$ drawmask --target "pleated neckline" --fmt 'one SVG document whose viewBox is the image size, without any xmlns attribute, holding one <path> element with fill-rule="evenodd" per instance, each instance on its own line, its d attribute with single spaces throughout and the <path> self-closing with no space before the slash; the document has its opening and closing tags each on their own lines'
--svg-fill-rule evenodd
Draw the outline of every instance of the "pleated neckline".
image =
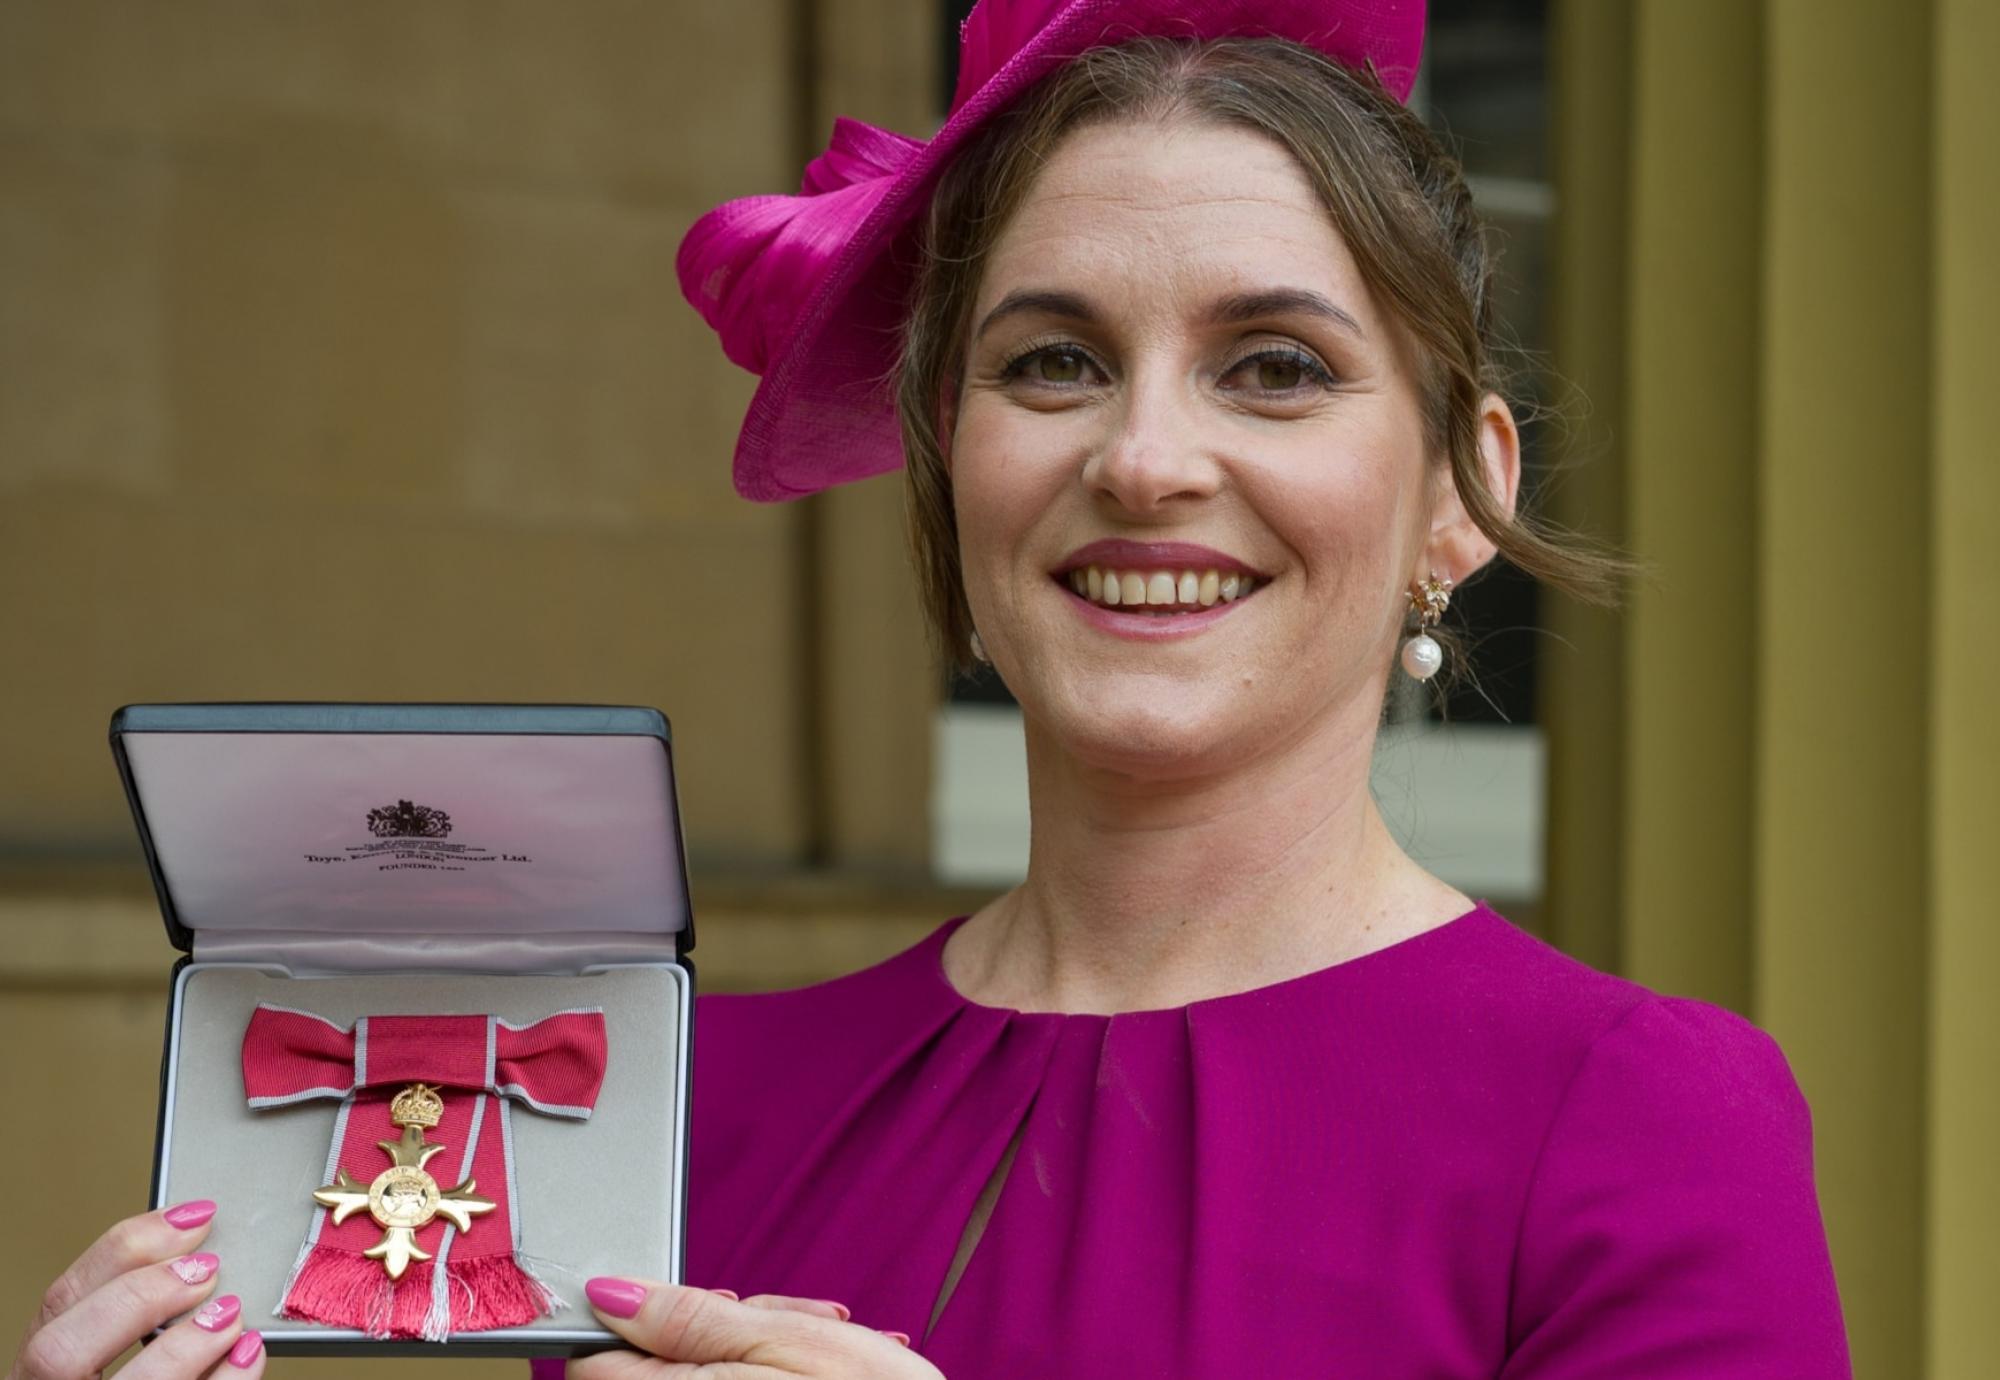
<svg viewBox="0 0 2000 1380">
<path fill-rule="evenodd" d="M 1429 929 L 1381 947 L 1293 977 L 1180 1005 L 1112 1013 L 1031 1011 L 979 1002 L 959 991 L 944 968 L 944 950 L 951 936 L 971 917 L 965 914 L 947 919 L 919 947 L 920 962 L 940 997 L 951 1010 L 1019 1023 L 1082 1024 L 1137 1021 L 1202 1014 L 1224 1014 L 1234 1006 L 1261 1007 L 1277 1002 L 1318 997 L 1327 988 L 1427 954 L 1432 948 L 1492 923 L 1508 924 L 1483 898 L 1463 913 Z"/>
</svg>

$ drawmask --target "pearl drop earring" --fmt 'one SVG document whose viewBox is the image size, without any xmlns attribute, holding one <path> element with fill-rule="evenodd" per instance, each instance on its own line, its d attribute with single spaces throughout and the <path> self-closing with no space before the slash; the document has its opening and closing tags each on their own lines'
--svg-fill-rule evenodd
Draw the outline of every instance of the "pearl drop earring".
<svg viewBox="0 0 2000 1380">
<path fill-rule="evenodd" d="M 987 654 L 982 640 L 977 632 L 972 631 L 969 638 L 970 650 L 975 660 L 981 663 L 990 664 L 990 659 Z"/>
<path fill-rule="evenodd" d="M 1400 655 L 1401 664 L 1406 673 L 1420 681 L 1428 681 L 1442 667 L 1443 651 L 1428 630 L 1438 624 L 1448 606 L 1453 585 L 1449 578 L 1440 578 L 1433 571 L 1427 579 L 1417 582 L 1410 594 L 1410 604 L 1418 619 L 1420 631 L 1405 642 Z"/>
</svg>

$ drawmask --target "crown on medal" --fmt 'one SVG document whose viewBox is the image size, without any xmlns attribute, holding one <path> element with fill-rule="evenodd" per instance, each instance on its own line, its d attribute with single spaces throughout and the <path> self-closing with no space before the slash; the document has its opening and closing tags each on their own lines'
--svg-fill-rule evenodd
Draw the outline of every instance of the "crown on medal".
<svg viewBox="0 0 2000 1380">
<path fill-rule="evenodd" d="M 419 1083 L 406 1088 L 393 1099 L 390 1106 L 390 1120 L 398 1126 L 416 1126 L 428 1129 L 439 1125 L 443 1115 L 444 1105 L 442 1097 L 429 1085 Z"/>
</svg>

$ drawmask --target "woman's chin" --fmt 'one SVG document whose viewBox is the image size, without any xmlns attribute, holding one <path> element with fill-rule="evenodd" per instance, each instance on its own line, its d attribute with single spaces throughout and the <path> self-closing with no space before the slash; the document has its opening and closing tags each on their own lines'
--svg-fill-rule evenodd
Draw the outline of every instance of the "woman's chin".
<svg viewBox="0 0 2000 1380">
<path fill-rule="evenodd" d="M 1038 736 L 1060 756 L 1086 768 L 1144 780 L 1190 779 L 1222 770 L 1246 756 L 1246 733 L 1253 730 L 1238 705 L 1190 703 L 1184 698 L 1155 691 L 1147 695 L 1066 696 L 1040 713 L 1023 701 L 1031 736 Z"/>
<path fill-rule="evenodd" d="M 1265 664 L 1238 666 L 1223 674 L 1210 667 L 1196 675 L 1163 675 L 1155 671 L 1125 673 L 1101 667 L 1080 667 L 1052 675 L 1047 664 L 1009 683 L 1024 711 L 1031 757 L 1050 766 L 1058 761 L 1139 781 L 1190 781 L 1227 774 L 1298 748 L 1309 738 L 1343 743 L 1373 732 L 1383 697 L 1382 675 L 1357 657 L 1344 667 L 1297 664 L 1289 675 Z M 1298 693 L 1300 678 L 1311 684 L 1331 686 L 1329 692 L 1314 697 Z"/>
</svg>

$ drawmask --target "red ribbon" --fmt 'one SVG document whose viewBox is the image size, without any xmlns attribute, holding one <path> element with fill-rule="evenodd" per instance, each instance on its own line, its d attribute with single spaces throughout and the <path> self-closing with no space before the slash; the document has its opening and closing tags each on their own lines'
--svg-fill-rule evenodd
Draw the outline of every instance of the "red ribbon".
<svg viewBox="0 0 2000 1380">
<path fill-rule="evenodd" d="M 365 1184 L 390 1163 L 377 1144 L 402 1134 L 389 1120 L 389 1102 L 404 1086 L 421 1081 L 441 1089 L 445 1118 L 425 1138 L 446 1148 L 427 1167 L 445 1191 L 469 1180 L 496 1206 L 461 1233 L 440 1215 L 415 1232 L 416 1244 L 433 1258 L 413 1261 L 397 1281 L 363 1252 L 381 1239 L 382 1229 L 363 1211 L 335 1227 L 327 1208 L 317 1207 L 279 1311 L 282 1316 L 360 1329 L 372 1336 L 443 1339 L 453 1332 L 523 1325 L 564 1306 L 520 1258 L 512 1168 L 511 1103 L 517 1100 L 545 1115 L 587 1119 L 601 1087 L 608 1047 L 602 1010 L 571 1010 L 517 1028 L 491 1015 L 365 1016 L 346 1029 L 310 1013 L 261 1004 L 252 1013 L 242 1049 L 244 1083 L 249 1106 L 261 1110 L 316 1099 L 341 1099 L 323 1184 L 342 1168 Z"/>
</svg>

